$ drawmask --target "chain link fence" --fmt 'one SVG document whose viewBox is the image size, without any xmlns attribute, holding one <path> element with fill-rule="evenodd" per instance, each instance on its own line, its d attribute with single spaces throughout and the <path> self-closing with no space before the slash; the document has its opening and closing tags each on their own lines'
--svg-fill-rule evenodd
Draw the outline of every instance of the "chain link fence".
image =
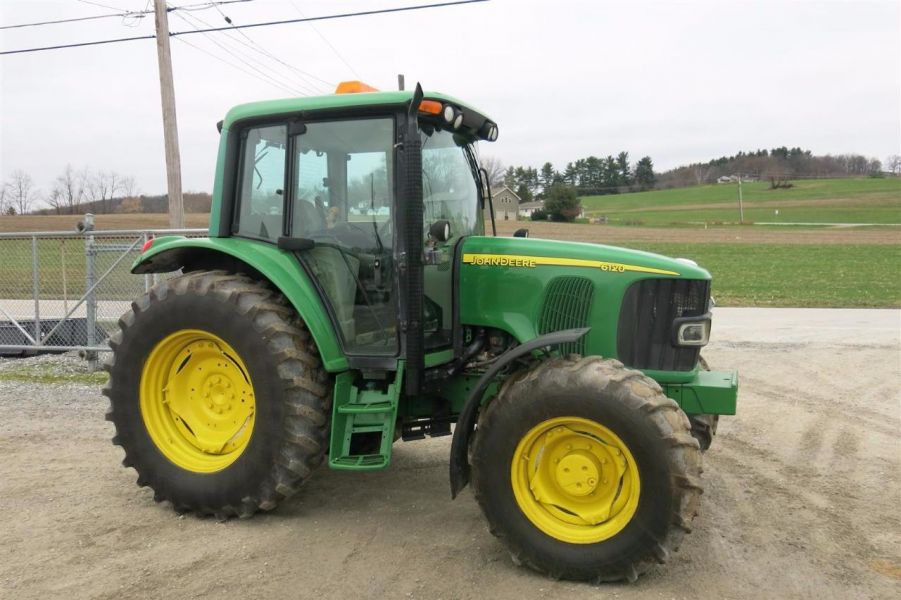
<svg viewBox="0 0 901 600">
<path fill-rule="evenodd" d="M 206 236 L 207 229 L 180 230 L 136 230 L 61 232 L 0 233 L 0 355 L 25 355 L 40 352 L 84 351 L 89 360 L 96 360 L 96 353 L 109 350 L 106 340 L 115 330 L 118 318 L 129 309 L 131 300 L 148 290 L 157 280 L 174 274 L 132 275 L 129 270 L 147 240 L 163 235 Z"/>
</svg>

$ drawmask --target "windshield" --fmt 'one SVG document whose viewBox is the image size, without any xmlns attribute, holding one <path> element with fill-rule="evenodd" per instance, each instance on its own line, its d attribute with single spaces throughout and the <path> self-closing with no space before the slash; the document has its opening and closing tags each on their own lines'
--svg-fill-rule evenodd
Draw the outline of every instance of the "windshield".
<svg viewBox="0 0 901 600">
<path fill-rule="evenodd" d="M 450 222 L 452 239 L 462 236 L 481 234 L 482 224 L 481 220 L 477 170 L 471 146 L 453 133 L 439 129 L 423 128 L 422 133 L 422 154 L 424 221 L 425 229 L 438 220 L 445 219 Z"/>
</svg>

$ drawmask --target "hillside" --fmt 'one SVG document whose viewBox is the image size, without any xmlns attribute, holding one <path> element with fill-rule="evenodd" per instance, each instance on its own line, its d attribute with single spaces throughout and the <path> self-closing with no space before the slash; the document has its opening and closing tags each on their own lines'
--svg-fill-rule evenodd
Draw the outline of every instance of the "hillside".
<svg viewBox="0 0 901 600">
<path fill-rule="evenodd" d="M 770 190 L 768 182 L 742 183 L 745 221 L 755 222 L 808 223 L 856 223 L 901 224 L 901 178 L 847 178 L 842 179 L 821 179 L 793 181 L 794 187 L 787 189 Z M 624 194 L 582 197 L 582 203 L 588 217 L 606 216 L 611 224 L 653 225 L 715 223 L 735 223 L 739 221 L 737 184 L 729 183 Z"/>
</svg>

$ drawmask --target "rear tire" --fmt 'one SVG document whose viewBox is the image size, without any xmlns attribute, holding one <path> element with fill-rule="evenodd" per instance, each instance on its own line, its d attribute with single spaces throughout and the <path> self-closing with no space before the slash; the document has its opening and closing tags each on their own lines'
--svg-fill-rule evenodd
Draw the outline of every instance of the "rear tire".
<svg viewBox="0 0 901 600">
<path fill-rule="evenodd" d="M 656 564 L 665 562 L 671 552 L 677 550 L 699 508 L 701 456 L 686 416 L 675 402 L 665 396 L 657 383 L 637 371 L 627 369 L 618 361 L 592 357 L 580 359 L 550 359 L 522 374 L 510 377 L 481 414 L 474 443 L 472 459 L 474 493 L 488 521 L 490 531 L 506 545 L 515 561 L 556 578 L 596 581 L 633 580 Z M 575 511 L 596 511 L 598 506 L 589 504 L 608 493 L 616 499 L 607 514 L 587 523 Z M 571 470 L 586 472 L 584 484 L 592 488 L 590 499 L 581 484 L 566 480 Z M 621 455 L 627 458 L 617 481 L 608 471 Z M 531 455 L 521 452 L 535 439 Z M 536 437 L 546 422 L 548 433 Z M 521 482 L 523 472 L 528 473 L 529 483 Z M 540 471 L 557 474 L 539 476 Z"/>
<path fill-rule="evenodd" d="M 198 271 L 162 281 L 132 304 L 132 309 L 119 320 L 120 330 L 109 339 L 113 354 L 106 367 L 111 377 L 103 392 L 111 399 L 107 417 L 116 427 L 113 443 L 125 450 L 124 466 L 136 468 L 138 485 L 153 488 L 156 502 L 170 501 L 178 513 L 190 511 L 223 519 L 234 516 L 249 517 L 258 510 L 269 510 L 294 493 L 322 461 L 326 448 L 331 385 L 310 334 L 283 296 L 247 276 L 219 271 Z M 231 380 L 251 402 L 246 422 L 230 441 L 218 449 L 201 448 L 202 436 L 194 429 L 217 426 L 216 420 L 235 403 L 214 405 L 201 394 L 212 374 L 200 373 L 186 383 L 181 372 L 216 365 L 221 361 L 235 379 Z M 189 410 L 209 417 L 211 425 L 182 418 Z M 157 351 L 174 340 L 185 345 L 166 354 Z M 206 363 L 199 357 L 198 344 L 208 344 Z M 216 440 L 217 430 L 208 429 L 208 439 Z M 224 456 L 234 446 L 233 456 Z"/>
</svg>

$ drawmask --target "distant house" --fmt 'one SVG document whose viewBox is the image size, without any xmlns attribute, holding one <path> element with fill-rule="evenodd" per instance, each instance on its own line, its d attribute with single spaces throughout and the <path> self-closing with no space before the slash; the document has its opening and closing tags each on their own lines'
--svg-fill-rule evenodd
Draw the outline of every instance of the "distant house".
<svg viewBox="0 0 901 600">
<path fill-rule="evenodd" d="M 732 175 L 727 175 L 721 176 L 717 179 L 717 183 L 722 184 L 726 183 L 749 182 L 754 182 L 758 181 L 758 177 L 752 175 L 744 174 L 734 174 Z"/>
<path fill-rule="evenodd" d="M 535 201 L 520 204 L 518 208 L 519 212 L 519 216 L 528 219 L 537 210 L 544 210 L 544 205 L 543 201 Z"/>
<path fill-rule="evenodd" d="M 520 199 L 518 195 L 507 187 L 503 187 L 492 189 L 492 202 L 496 221 L 517 220 Z M 486 212 L 486 221 L 491 218 Z"/>
</svg>

